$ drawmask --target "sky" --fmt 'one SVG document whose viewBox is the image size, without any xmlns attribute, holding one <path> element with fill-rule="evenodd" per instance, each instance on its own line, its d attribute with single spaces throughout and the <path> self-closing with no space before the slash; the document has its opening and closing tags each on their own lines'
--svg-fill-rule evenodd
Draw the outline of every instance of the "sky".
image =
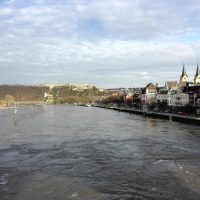
<svg viewBox="0 0 200 200">
<path fill-rule="evenodd" d="M 123 87 L 141 87 L 151 82 L 164 85 L 165 81 L 178 80 L 182 70 L 183 62 L 185 64 L 187 73 L 192 82 L 200 56 L 200 0 L 0 0 L 0 84 L 26 84 L 30 85 L 50 83 L 90 83 L 102 88 Z"/>
</svg>

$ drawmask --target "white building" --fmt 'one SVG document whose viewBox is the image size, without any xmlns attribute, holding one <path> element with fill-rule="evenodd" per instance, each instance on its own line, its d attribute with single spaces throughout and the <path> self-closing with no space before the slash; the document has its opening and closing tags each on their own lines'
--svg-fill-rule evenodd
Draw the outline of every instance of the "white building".
<svg viewBox="0 0 200 200">
<path fill-rule="evenodd" d="M 141 97 L 142 103 L 143 104 L 147 104 L 156 102 L 156 92 L 157 94 L 156 86 L 154 84 L 150 83 L 144 88 L 143 88 Z"/>
<path fill-rule="evenodd" d="M 166 92 L 159 92 L 156 96 L 156 100 L 157 104 L 159 101 L 160 103 L 165 102 L 168 100 L 168 93 Z"/>
<path fill-rule="evenodd" d="M 176 90 L 169 90 L 168 92 L 168 96 L 167 100 L 168 102 L 168 106 L 184 106 L 188 104 L 189 104 L 189 94 L 183 93 L 182 90 L 178 89 Z"/>
</svg>

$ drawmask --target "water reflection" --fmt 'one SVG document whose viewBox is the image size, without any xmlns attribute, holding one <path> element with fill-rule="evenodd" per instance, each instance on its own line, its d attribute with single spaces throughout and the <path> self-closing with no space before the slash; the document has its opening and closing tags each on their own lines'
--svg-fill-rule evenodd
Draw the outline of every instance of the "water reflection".
<svg viewBox="0 0 200 200">
<path fill-rule="evenodd" d="M 146 118 L 146 120 L 148 127 L 152 128 L 156 126 L 156 119 L 148 118 Z"/>
</svg>

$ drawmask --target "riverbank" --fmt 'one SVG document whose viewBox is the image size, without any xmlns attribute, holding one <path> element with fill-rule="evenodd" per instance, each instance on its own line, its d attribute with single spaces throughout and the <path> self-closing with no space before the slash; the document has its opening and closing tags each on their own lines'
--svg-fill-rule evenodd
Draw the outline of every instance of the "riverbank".
<svg viewBox="0 0 200 200">
<path fill-rule="evenodd" d="M 116 111 L 129 113 L 134 114 L 143 115 L 145 117 L 157 118 L 164 119 L 171 121 L 175 121 L 185 123 L 189 123 L 193 124 L 200 125 L 200 118 L 190 116 L 186 116 L 172 113 L 166 113 L 158 112 L 143 110 L 138 110 L 130 108 L 120 107 L 116 107 L 101 105 L 92 105 L 95 107 L 101 108 L 114 110 Z"/>
<path fill-rule="evenodd" d="M 18 107 L 34 106 L 39 105 L 43 105 L 44 103 L 43 101 L 22 101 L 18 102 L 14 102 L 16 103 L 11 106 L 0 106 L 0 110 L 11 109 Z M 45 106 L 46 105 L 48 105 L 51 103 L 46 103 L 45 101 Z"/>
<path fill-rule="evenodd" d="M 1 110 L 9 109 L 11 107 L 0 107 L 0 111 Z"/>
</svg>

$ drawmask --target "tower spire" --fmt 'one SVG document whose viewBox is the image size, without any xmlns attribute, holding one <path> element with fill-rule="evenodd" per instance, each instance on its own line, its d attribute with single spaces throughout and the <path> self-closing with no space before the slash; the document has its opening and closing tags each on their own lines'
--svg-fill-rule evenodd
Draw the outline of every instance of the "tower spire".
<svg viewBox="0 0 200 200">
<path fill-rule="evenodd" d="M 182 77 L 186 75 L 186 71 L 185 66 L 183 63 L 182 76 Z"/>
<path fill-rule="evenodd" d="M 196 75 L 195 73 L 194 80 L 195 85 L 196 84 L 200 84 L 200 71 L 199 66 L 197 63 Z"/>
<path fill-rule="evenodd" d="M 188 75 L 186 73 L 186 69 L 184 63 L 183 66 L 182 73 L 180 77 L 180 82 L 183 87 L 186 83 L 187 81 L 188 83 Z"/>
<path fill-rule="evenodd" d="M 197 63 L 196 76 L 195 74 L 196 78 L 200 73 L 199 66 Z"/>
</svg>

